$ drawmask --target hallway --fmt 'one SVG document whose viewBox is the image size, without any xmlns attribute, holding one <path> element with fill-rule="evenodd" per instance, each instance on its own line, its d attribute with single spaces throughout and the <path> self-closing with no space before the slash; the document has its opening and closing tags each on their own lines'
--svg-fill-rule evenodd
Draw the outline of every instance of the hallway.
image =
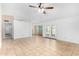
<svg viewBox="0 0 79 59">
<path fill-rule="evenodd" d="M 69 55 L 69 56 L 74 55 L 79 55 L 79 45 L 77 44 L 67 42 L 56 40 L 45 38 L 43 38 L 39 36 L 33 36 L 31 39 L 30 37 L 26 38 L 17 39 L 16 41 L 16 39 L 14 40 L 6 39 L 2 41 L 2 48 L 0 50 L 0 55 L 3 55 L 8 56 L 6 55 L 11 56 L 16 56 L 14 55 L 19 56 L 60 56 L 60 55 L 64 56 Z"/>
</svg>

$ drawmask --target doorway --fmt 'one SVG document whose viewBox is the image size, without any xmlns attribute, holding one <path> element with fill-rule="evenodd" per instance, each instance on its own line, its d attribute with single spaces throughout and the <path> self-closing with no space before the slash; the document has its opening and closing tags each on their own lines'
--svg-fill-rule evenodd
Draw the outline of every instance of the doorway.
<svg viewBox="0 0 79 59">
<path fill-rule="evenodd" d="M 41 25 L 33 25 L 32 34 L 33 35 L 42 36 L 43 34 L 43 26 Z"/>
<path fill-rule="evenodd" d="M 3 39 L 13 39 L 13 20 L 3 20 L 3 27 L 2 30 L 3 28 L 2 34 L 3 32 Z"/>
<path fill-rule="evenodd" d="M 44 31 L 43 34 L 44 32 L 44 37 L 50 38 L 54 38 L 55 40 L 56 34 L 56 26 L 54 25 L 45 25 L 44 27 Z"/>
</svg>

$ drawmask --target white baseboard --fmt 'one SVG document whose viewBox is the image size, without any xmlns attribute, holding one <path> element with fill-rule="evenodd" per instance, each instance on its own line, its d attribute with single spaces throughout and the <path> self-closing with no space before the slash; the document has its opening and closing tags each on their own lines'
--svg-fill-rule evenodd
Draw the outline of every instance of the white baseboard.
<svg viewBox="0 0 79 59">
<path fill-rule="evenodd" d="M 61 38 L 55 38 L 58 40 L 64 41 L 76 44 L 79 44 L 79 41 L 76 41 L 74 38 L 75 41 L 68 39 L 70 40 Z"/>
</svg>

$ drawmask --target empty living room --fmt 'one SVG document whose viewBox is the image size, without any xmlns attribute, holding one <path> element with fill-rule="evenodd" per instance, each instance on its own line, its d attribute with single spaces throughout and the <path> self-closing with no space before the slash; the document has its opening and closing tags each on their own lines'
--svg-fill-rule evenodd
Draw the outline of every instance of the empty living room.
<svg viewBox="0 0 79 59">
<path fill-rule="evenodd" d="M 79 3 L 0 3 L 0 56 L 79 56 Z"/>
</svg>

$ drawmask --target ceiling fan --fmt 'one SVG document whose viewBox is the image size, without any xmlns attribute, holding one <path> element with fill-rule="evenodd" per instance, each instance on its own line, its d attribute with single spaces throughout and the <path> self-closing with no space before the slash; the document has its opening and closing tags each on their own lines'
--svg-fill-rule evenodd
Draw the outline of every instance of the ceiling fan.
<svg viewBox="0 0 79 59">
<path fill-rule="evenodd" d="M 54 9 L 54 7 L 46 7 L 41 5 L 44 3 L 40 3 L 38 4 L 36 5 L 38 6 L 29 5 L 29 7 L 36 8 L 40 8 L 38 9 L 42 10 L 43 14 L 46 14 L 46 11 L 44 10 L 49 9 Z"/>
</svg>

